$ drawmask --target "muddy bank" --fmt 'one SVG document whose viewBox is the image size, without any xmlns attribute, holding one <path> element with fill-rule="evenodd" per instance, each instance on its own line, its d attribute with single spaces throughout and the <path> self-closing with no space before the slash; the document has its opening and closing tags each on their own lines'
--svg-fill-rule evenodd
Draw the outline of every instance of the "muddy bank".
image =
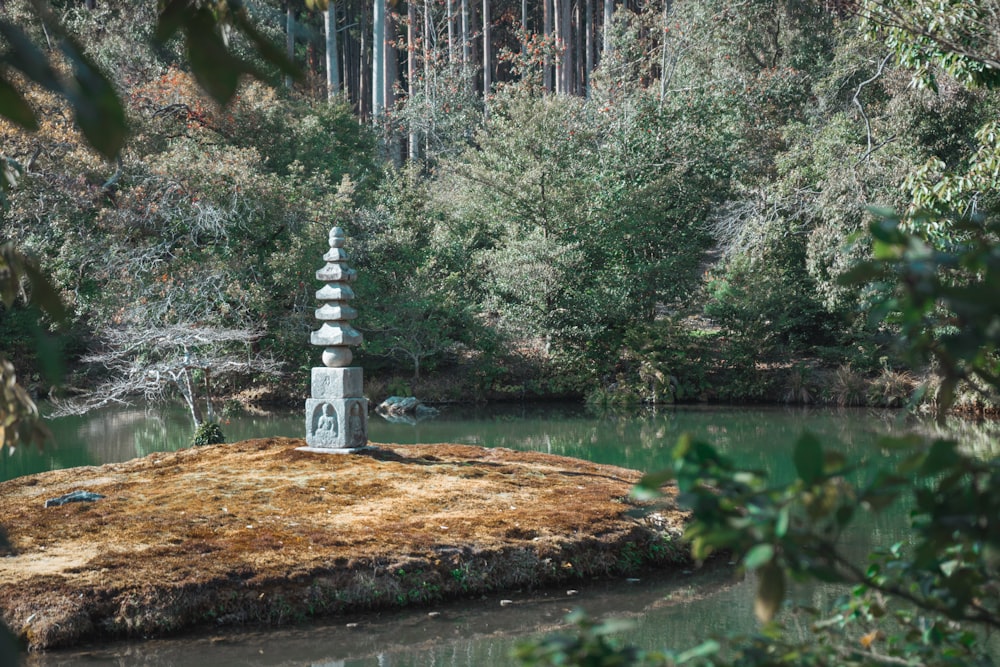
<svg viewBox="0 0 1000 667">
<path fill-rule="evenodd" d="M 297 452 L 301 439 L 271 438 L 157 454 L 125 463 L 48 472 L 0 484 L 0 525 L 11 547 L 0 559 L 0 611 L 6 624 L 33 649 L 56 648 L 106 638 L 166 636 L 187 630 L 260 624 L 277 625 L 355 611 L 434 603 L 440 600 L 633 571 L 645 566 L 687 563 L 679 541 L 685 515 L 665 509 L 640 520 L 625 514 L 636 505 L 627 497 L 640 472 L 544 454 L 456 445 L 384 445 L 352 456 Z M 44 502 L 74 491 L 87 491 L 103 498 L 46 507 Z"/>
</svg>

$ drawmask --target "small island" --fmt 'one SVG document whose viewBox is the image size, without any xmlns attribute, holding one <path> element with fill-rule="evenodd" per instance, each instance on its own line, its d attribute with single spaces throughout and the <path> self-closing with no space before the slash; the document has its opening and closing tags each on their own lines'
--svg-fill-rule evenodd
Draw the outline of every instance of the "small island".
<svg viewBox="0 0 1000 667">
<path fill-rule="evenodd" d="M 0 611 L 3 621 L 32 650 L 66 647 L 97 640 L 163 636 L 207 628 L 287 624 L 318 617 L 345 616 L 361 611 L 421 605 L 496 591 L 543 587 L 570 580 L 633 573 L 645 567 L 687 567 L 690 555 L 681 540 L 686 513 L 673 508 L 670 489 L 655 510 L 636 517 L 639 503 L 628 496 L 641 472 L 546 454 L 462 445 L 376 445 L 354 453 L 335 456 L 302 450 L 302 439 L 269 438 L 158 453 L 127 462 L 41 473 L 0 483 L 0 529 L 10 545 L 0 559 Z M 79 490 L 82 501 L 45 504 Z"/>
</svg>

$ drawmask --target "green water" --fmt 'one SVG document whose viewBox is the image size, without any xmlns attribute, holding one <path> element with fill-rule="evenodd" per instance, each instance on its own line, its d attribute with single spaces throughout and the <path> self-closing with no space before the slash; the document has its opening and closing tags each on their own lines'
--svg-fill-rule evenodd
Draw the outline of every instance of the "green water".
<svg viewBox="0 0 1000 667">
<path fill-rule="evenodd" d="M 27 657 L 27 665 L 51 666 L 102 665 L 303 665 L 348 667 L 513 665 L 507 654 L 519 640 L 558 628 L 567 612 L 580 605 L 594 616 L 632 619 L 634 626 L 623 639 L 646 648 L 689 647 L 708 634 L 753 630 L 753 581 L 734 581 L 727 567 L 713 570 L 670 573 L 637 581 L 577 582 L 571 591 L 516 591 L 436 607 L 402 612 L 332 619 L 323 624 L 266 632 L 231 632 L 179 639 L 117 644 L 81 651 L 49 653 Z M 710 442 L 745 466 L 768 469 L 778 479 L 793 475 L 791 451 L 797 436 L 806 429 L 853 457 L 881 456 L 875 445 L 880 434 L 910 430 L 915 424 L 900 422 L 899 413 L 858 410 L 816 410 L 765 408 L 676 408 L 630 415 L 597 415 L 575 405 L 495 406 L 488 409 L 445 408 L 437 418 L 414 424 L 390 423 L 373 414 L 368 428 L 371 442 L 400 444 L 450 442 L 545 452 L 650 471 L 667 465 L 671 446 L 684 431 Z M 55 439 L 43 451 L 22 448 L 1 459 L 0 478 L 5 479 L 50 469 L 107 463 L 187 446 L 192 430 L 182 410 L 117 409 L 50 422 Z M 229 441 L 273 435 L 300 437 L 304 430 L 303 417 L 298 413 L 232 418 L 222 426 Z M 873 517 L 852 537 L 860 553 L 874 541 L 883 543 L 897 536 L 902 517 L 887 514 Z M 824 587 L 797 591 L 819 606 L 838 592 Z"/>
<path fill-rule="evenodd" d="M 907 429 L 912 423 L 901 423 L 898 411 L 788 409 L 765 407 L 741 408 L 684 407 L 625 415 L 597 415 L 577 405 L 539 405 L 480 408 L 444 407 L 438 417 L 415 424 L 391 423 L 373 414 L 369 424 L 369 438 L 374 443 L 408 444 L 446 442 L 537 451 L 580 458 L 642 470 L 653 470 L 668 463 L 670 449 L 681 433 L 688 432 L 709 442 L 744 465 L 769 469 L 776 477 L 791 475 L 790 450 L 800 432 L 808 430 L 853 456 L 867 455 L 879 434 Z M 60 418 L 48 422 L 55 439 L 42 450 L 22 447 L 0 461 L 0 480 L 53 469 L 123 461 L 160 451 L 170 451 L 187 447 L 193 430 L 186 412 L 180 409 L 109 409 L 80 416 Z M 245 415 L 222 420 L 227 442 L 269 436 L 303 437 L 305 419 L 297 412 L 261 416 Z"/>
</svg>

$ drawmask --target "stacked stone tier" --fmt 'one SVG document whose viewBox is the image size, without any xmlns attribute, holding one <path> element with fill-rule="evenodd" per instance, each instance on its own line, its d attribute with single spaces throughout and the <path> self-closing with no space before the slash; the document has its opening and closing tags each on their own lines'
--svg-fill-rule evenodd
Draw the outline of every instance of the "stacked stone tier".
<svg viewBox="0 0 1000 667">
<path fill-rule="evenodd" d="M 354 282 L 357 276 L 356 271 L 347 265 L 347 252 L 343 249 L 344 241 L 343 231 L 339 228 L 334 228 L 331 232 L 329 239 L 330 248 L 323 258 L 326 262 L 325 266 L 316 272 L 316 278 L 325 283 L 316 293 L 316 298 L 321 304 L 315 311 L 315 318 L 321 322 L 320 328 L 311 333 L 310 342 L 315 345 L 324 347 L 323 358 L 324 365 L 331 368 L 348 366 L 353 357 L 349 347 L 362 344 L 363 336 L 350 325 L 350 321 L 357 317 L 357 311 L 346 304 L 355 297 L 349 283 Z"/>
<path fill-rule="evenodd" d="M 322 325 L 311 333 L 311 344 L 323 347 L 322 361 L 325 367 L 312 369 L 311 384 L 311 398 L 306 399 L 306 438 L 309 451 L 348 452 L 367 446 L 367 401 L 364 397 L 362 369 L 358 367 L 349 367 L 353 357 L 350 347 L 363 342 L 362 335 L 349 324 L 358 316 L 357 311 L 346 303 L 356 296 L 350 286 L 356 279 L 357 273 L 347 265 L 347 254 L 343 248 L 345 239 L 341 228 L 335 227 L 329 234 L 329 251 L 322 257 L 327 264 L 316 272 L 316 278 L 325 285 L 315 293 L 319 304 L 315 311 L 315 317 Z"/>
</svg>

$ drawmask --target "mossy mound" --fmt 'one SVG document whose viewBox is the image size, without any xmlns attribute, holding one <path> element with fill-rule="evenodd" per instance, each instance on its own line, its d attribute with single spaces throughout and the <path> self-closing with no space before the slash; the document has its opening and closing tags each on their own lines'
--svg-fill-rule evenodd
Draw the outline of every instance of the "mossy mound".
<svg viewBox="0 0 1000 667">
<path fill-rule="evenodd" d="M 153 454 L 130 462 L 48 472 L 0 483 L 0 526 L 12 548 L 0 561 L 0 610 L 4 622 L 33 649 L 65 647 L 94 639 L 161 636 L 189 629 L 250 624 L 282 624 L 314 617 L 417 604 L 505 589 L 540 587 L 573 578 L 612 575 L 652 565 L 688 563 L 679 541 L 686 515 L 668 508 L 638 519 L 627 514 L 637 504 L 627 497 L 640 472 L 545 454 L 455 445 L 383 445 L 352 455 L 299 452 L 304 440 L 272 438 Z M 82 489 L 105 496 L 99 500 L 44 507 L 45 500 Z"/>
</svg>

